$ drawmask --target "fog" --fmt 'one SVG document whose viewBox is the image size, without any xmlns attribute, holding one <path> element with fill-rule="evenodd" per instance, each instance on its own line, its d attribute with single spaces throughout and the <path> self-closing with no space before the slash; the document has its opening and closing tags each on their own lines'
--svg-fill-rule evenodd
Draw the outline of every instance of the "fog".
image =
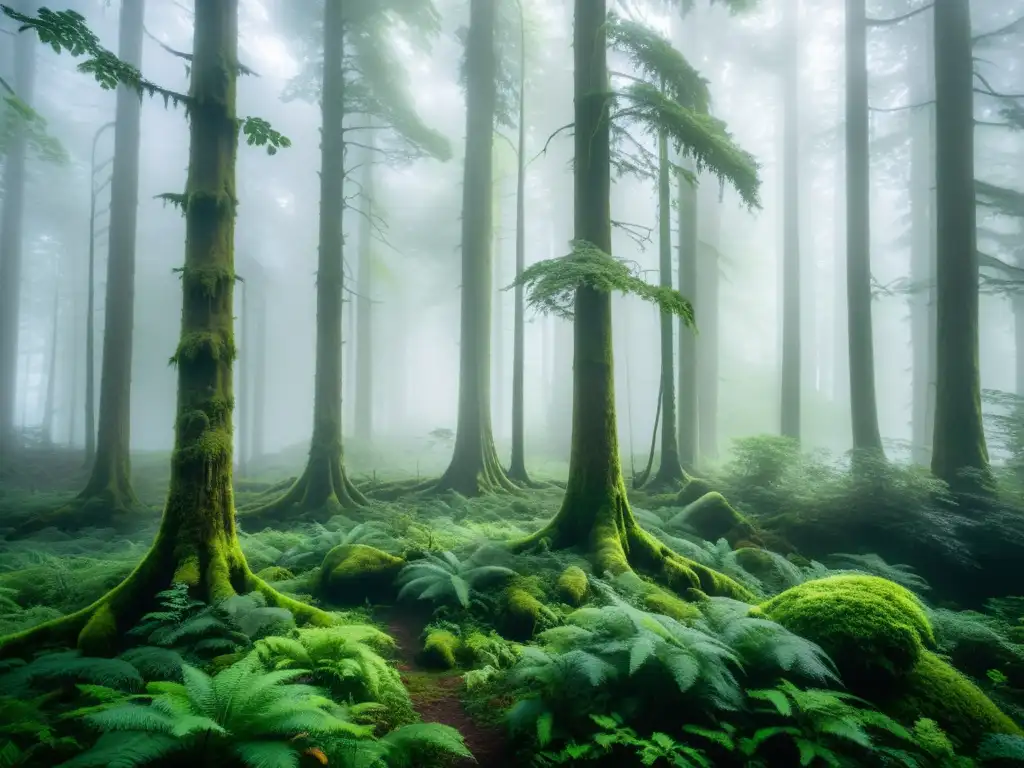
<svg viewBox="0 0 1024 768">
<path fill-rule="evenodd" d="M 468 22 L 468 3 L 439 2 L 441 31 L 429 51 L 416 47 L 400 24 L 390 34 L 406 75 L 405 86 L 423 123 L 450 140 L 451 160 L 375 158 L 373 250 L 373 433 L 383 453 L 390 440 L 428 440 L 432 430 L 455 428 L 459 387 L 460 228 L 466 102 L 458 71 L 463 47 L 456 32 Z M 718 243 L 718 442 L 723 452 L 733 438 L 779 431 L 783 244 L 782 89 L 778 63 L 781 0 L 769 0 L 758 11 L 735 18 L 719 7 L 700 8 L 682 31 L 676 14 L 657 2 L 631 2 L 621 10 L 684 42 L 686 57 L 710 82 L 714 113 L 761 165 L 763 210 L 748 212 L 734 192 L 710 178 L 700 178 L 701 243 Z M 266 330 L 264 369 L 252 375 L 265 381 L 265 426 L 257 455 L 306 449 L 312 428 L 321 114 L 315 99 L 287 97 L 310 52 L 289 2 L 242 0 L 239 56 L 256 73 L 238 82 L 238 114 L 263 117 L 292 143 L 274 156 L 244 145 L 239 149 L 236 244 L 239 377 L 253 351 L 252 332 L 241 320 L 243 284 L 251 307 L 261 307 Z M 39 46 L 33 105 L 70 158 L 63 166 L 29 157 L 25 212 L 16 419 L 26 429 L 47 423 L 47 393 L 57 300 L 53 441 L 82 446 L 91 151 L 95 131 L 113 118 L 115 94 L 75 70 L 76 61 Z M 807 447 L 843 451 L 851 447 L 846 344 L 843 101 L 843 2 L 804 0 L 799 17 L 799 88 L 802 440 Z M 899 290 L 910 279 L 910 140 L 916 116 L 934 108 L 910 109 L 915 71 L 930 66 L 923 53 L 929 13 L 897 25 L 868 29 L 871 125 L 871 246 L 875 371 L 881 433 L 892 455 L 906 459 L 912 434 L 911 330 L 907 295 Z M 185 189 L 189 135 L 184 111 L 147 96 L 143 103 L 131 421 L 133 451 L 167 451 L 173 444 L 175 370 L 167 364 L 179 336 L 184 219 L 158 195 Z M 571 130 L 556 131 L 572 120 L 571 4 L 524 0 L 528 21 L 526 263 L 566 254 L 572 234 Z M 499 126 L 495 140 L 495 293 L 491 388 L 495 437 L 504 456 L 511 431 L 513 301 L 515 234 L 515 130 Z M 659 374 L 658 309 L 632 297 L 616 297 L 614 326 L 620 450 L 643 463 L 657 406 Z M 525 339 L 525 428 L 528 453 L 564 461 L 568 418 L 565 395 L 571 358 L 566 321 L 528 312 Z M 657 281 L 657 186 L 650 181 L 620 176 L 613 185 L 614 256 L 635 261 L 651 282 Z M 191 50 L 192 16 L 187 3 L 148 2 L 142 71 L 148 79 L 181 93 L 188 90 L 187 62 L 173 52 Z M 981 379 L 983 389 L 1015 392 L 1018 345 L 1010 297 L 988 292 L 981 299 Z M 977 177 L 1002 185 L 1019 175 L 1023 146 L 1019 132 L 978 128 Z M 987 47 L 979 67 L 995 90 L 1012 91 L 1020 75 L 1020 41 Z M 344 314 L 344 433 L 353 432 L 357 335 L 351 301 Z M 83 14 L 106 48 L 117 51 L 118 3 L 65 3 Z M 974 3 L 975 33 L 997 28 L 1021 13 L 1024 2 Z M 96 236 L 96 350 L 102 349 L 106 235 Z M 351 207 L 344 221 L 347 275 L 356 275 L 361 216 Z M 916 2 L 869 2 L 869 15 L 881 18 L 905 14 Z M 96 141 L 101 183 L 108 175 L 114 131 L 107 131 Z M 978 224 L 993 232 L 1017 232 L 1017 223 L 981 211 Z M 358 208 L 361 185 L 357 167 L 346 181 L 347 204 Z M 97 194 L 97 228 L 106 229 L 108 185 Z M 977 120 L 993 119 L 1001 104 L 977 99 Z M 0 38 L 0 72 L 10 73 L 13 47 Z M 720 231 L 708 232 L 711 208 L 720 216 Z M 653 152 L 655 137 L 636 136 Z M 400 152 L 383 129 L 380 141 Z M 612 55 L 613 70 L 630 66 Z M 704 324 L 697 296 L 697 333 Z M 359 145 L 348 151 L 360 163 Z"/>
</svg>

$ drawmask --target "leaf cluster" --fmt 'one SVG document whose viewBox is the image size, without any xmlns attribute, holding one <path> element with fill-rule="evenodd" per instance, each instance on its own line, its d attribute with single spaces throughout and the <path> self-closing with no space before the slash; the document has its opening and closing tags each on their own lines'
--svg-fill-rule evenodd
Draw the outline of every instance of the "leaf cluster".
<svg viewBox="0 0 1024 768">
<path fill-rule="evenodd" d="M 526 268 L 506 290 L 522 284 L 527 290 L 527 305 L 537 311 L 571 319 L 573 316 L 576 290 L 584 286 L 605 293 L 616 291 L 633 295 L 657 305 L 662 312 L 678 316 L 688 325 L 694 324 L 693 308 L 689 301 L 673 289 L 650 284 L 639 275 L 639 268 L 627 261 L 614 258 L 589 242 L 577 240 L 572 243 L 572 252 L 566 256 L 537 262 Z"/>
<path fill-rule="evenodd" d="M 514 577 L 517 572 L 507 567 L 481 561 L 487 550 L 483 548 L 463 562 L 451 552 L 427 553 L 420 559 L 407 564 L 400 572 L 395 583 L 401 587 L 397 598 L 415 597 L 422 600 L 430 600 L 440 604 L 454 603 L 467 610 L 470 606 L 471 595 L 485 585 Z"/>
</svg>

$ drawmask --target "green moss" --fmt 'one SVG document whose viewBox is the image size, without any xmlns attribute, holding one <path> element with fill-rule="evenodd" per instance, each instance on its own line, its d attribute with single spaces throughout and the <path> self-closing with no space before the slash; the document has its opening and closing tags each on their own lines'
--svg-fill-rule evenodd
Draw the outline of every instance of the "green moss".
<svg viewBox="0 0 1024 768">
<path fill-rule="evenodd" d="M 77 645 L 83 654 L 91 656 L 110 656 L 117 647 L 118 635 L 116 618 L 108 601 L 99 607 L 86 624 L 78 636 Z"/>
<path fill-rule="evenodd" d="M 441 629 L 430 629 L 424 642 L 424 646 L 419 657 L 424 665 L 438 669 L 454 669 L 457 665 L 457 655 L 460 651 L 461 643 L 460 639 L 450 631 Z"/>
<path fill-rule="evenodd" d="M 973 747 L 988 733 L 1023 735 L 1021 729 L 990 700 L 977 686 L 934 653 L 924 650 L 909 673 L 897 688 L 892 691 L 888 700 L 882 708 L 890 715 L 907 723 L 921 717 L 932 719 L 961 747 Z"/>
<path fill-rule="evenodd" d="M 406 561 L 368 545 L 354 544 L 337 546 L 326 555 L 321 568 L 318 586 L 321 595 L 335 602 L 348 604 L 361 603 L 367 600 L 387 600 L 394 596 L 393 582 Z"/>
<path fill-rule="evenodd" d="M 669 522 L 673 525 L 685 524 L 701 537 L 710 541 L 716 541 L 721 538 L 726 538 L 733 545 L 742 540 L 750 541 L 756 539 L 753 527 L 747 519 L 728 503 L 720 493 L 710 491 L 689 504 Z"/>
<path fill-rule="evenodd" d="M 698 607 L 692 603 L 687 602 L 676 596 L 659 589 L 653 589 L 643 597 L 643 607 L 648 611 L 668 616 L 679 621 L 684 622 L 698 619 L 702 615 Z"/>
<path fill-rule="evenodd" d="M 271 583 L 292 579 L 294 578 L 294 574 L 289 569 L 278 566 L 270 566 L 259 571 L 256 576 L 266 582 Z"/>
<path fill-rule="evenodd" d="M 559 596 L 567 603 L 573 606 L 580 606 L 584 601 L 588 591 L 588 579 L 586 573 L 578 566 L 568 566 L 559 577 L 556 585 Z"/>
<path fill-rule="evenodd" d="M 202 357 L 215 361 L 232 361 L 238 356 L 233 339 L 229 333 L 202 330 L 183 333 L 175 353 L 170 360 L 170 365 L 177 365 L 187 362 L 192 362 Z"/>
<path fill-rule="evenodd" d="M 820 645 L 834 661 L 845 683 L 853 692 L 872 700 L 910 672 L 926 647 L 934 647 L 935 642 L 931 626 L 918 599 L 908 590 L 890 581 L 873 576 L 838 575 L 798 585 L 767 601 L 754 610 Z"/>
<path fill-rule="evenodd" d="M 525 641 L 531 639 L 540 628 L 554 620 L 554 614 L 533 595 L 520 585 L 514 585 L 507 588 L 504 593 L 504 603 L 503 626 L 506 635 L 512 639 Z"/>
</svg>

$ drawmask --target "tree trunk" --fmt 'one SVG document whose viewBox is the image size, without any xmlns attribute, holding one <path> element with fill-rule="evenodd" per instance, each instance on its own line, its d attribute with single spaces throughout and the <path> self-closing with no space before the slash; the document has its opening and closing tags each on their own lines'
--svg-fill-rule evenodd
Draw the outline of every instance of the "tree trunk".
<svg viewBox="0 0 1024 768">
<path fill-rule="evenodd" d="M 517 283 L 514 292 L 514 313 L 511 432 L 511 457 L 508 475 L 512 480 L 525 485 L 532 485 L 525 464 L 525 301 L 523 285 Z M 519 62 L 520 72 L 518 100 L 518 123 L 515 243 L 515 275 L 517 282 L 525 269 L 525 217 L 526 143 L 525 97 L 526 79 L 526 22 L 520 5 L 520 53 Z"/>
<path fill-rule="evenodd" d="M 110 220 L 98 428 L 96 435 L 96 452 L 90 479 L 76 501 L 95 505 L 106 521 L 112 513 L 127 512 L 139 504 L 131 484 L 130 447 L 132 351 L 134 330 L 135 268 L 140 138 L 140 98 L 133 91 L 121 86 L 117 94 L 114 147 L 111 183 Z M 145 0 L 127 0 L 122 3 L 119 36 L 119 58 L 137 67 L 141 67 Z M 101 522 L 90 515 L 82 516 L 94 524 Z"/>
<path fill-rule="evenodd" d="M 934 179 L 935 163 L 933 142 L 934 126 L 934 109 L 930 106 L 910 112 L 911 130 L 910 186 L 911 202 L 911 276 L 912 292 L 909 296 L 911 328 L 912 367 L 912 459 L 915 464 L 928 466 L 930 459 L 934 406 L 935 304 Z M 932 100 L 934 88 L 932 15 L 928 13 L 921 24 L 927 24 L 922 45 L 925 55 L 920 57 L 921 65 L 910 67 L 910 103 L 919 104 Z"/>
<path fill-rule="evenodd" d="M 238 323 L 240 335 L 240 368 L 237 379 L 239 385 L 238 422 L 236 429 L 238 460 L 237 458 L 238 474 L 245 478 L 248 474 L 251 439 L 251 413 L 252 399 L 251 395 L 252 373 L 252 342 L 251 333 L 252 323 L 248 281 L 249 276 L 248 259 L 243 258 L 242 265 L 244 272 L 240 275 L 239 288 L 241 295 L 241 311 Z"/>
<path fill-rule="evenodd" d="M 753 599 L 740 584 L 670 551 L 639 527 L 630 507 L 621 468 L 616 427 L 611 295 L 584 284 L 576 289 L 574 325 L 574 388 L 572 444 L 567 489 L 558 513 L 549 524 L 517 546 L 523 548 L 544 542 L 554 548 L 582 547 L 592 553 L 596 573 L 610 572 L 615 577 L 638 567 L 658 576 L 674 589 L 698 588 L 710 594 L 726 594 L 742 599 Z M 606 41 L 606 0 L 576 0 L 574 34 L 575 80 L 575 237 L 609 254 L 611 250 L 609 98 Z"/>
<path fill-rule="evenodd" d="M 250 463 L 257 462 L 265 455 L 265 424 L 267 385 L 266 365 L 267 351 L 267 301 L 266 278 L 262 265 L 255 258 L 250 261 L 250 273 L 247 299 L 251 308 L 251 326 L 252 338 L 250 343 L 252 358 L 252 378 L 251 439 L 249 449 Z"/>
<path fill-rule="evenodd" d="M 56 406 L 55 398 L 56 394 L 56 382 L 59 334 L 58 334 L 60 314 L 59 307 L 59 272 L 54 289 L 53 305 L 51 315 L 52 319 L 51 336 L 49 348 L 49 360 L 47 378 L 47 385 L 44 409 L 42 429 L 43 440 L 48 443 L 53 443 L 53 429 Z"/>
<path fill-rule="evenodd" d="M 373 436 L 374 333 L 373 328 L 374 315 L 372 302 L 373 284 L 373 245 L 374 169 L 373 164 L 375 152 L 374 141 L 376 133 L 371 122 L 365 140 L 369 147 L 364 152 L 361 186 L 362 211 L 359 223 L 359 251 L 357 271 L 356 322 L 356 345 L 354 411 L 354 435 L 364 446 L 368 446 Z"/>
<path fill-rule="evenodd" d="M 1012 307 L 1014 318 L 1015 366 L 1015 394 L 1019 397 L 1024 397 L 1024 296 L 1015 295 L 1012 300 Z"/>
<path fill-rule="evenodd" d="M 833 333 L 832 356 L 832 400 L 837 410 L 848 408 L 849 394 L 849 347 L 846 266 L 846 213 L 845 196 L 846 183 L 845 148 L 837 142 L 838 149 L 835 164 L 833 196 L 833 223 L 833 293 L 832 327 Z M 848 444 L 845 438 L 836 450 L 847 451 Z M 840 435 L 839 424 L 835 434 Z"/>
<path fill-rule="evenodd" d="M 973 57 L 969 0 L 934 0 L 934 37 L 936 92 L 936 232 L 937 337 L 942 340 L 937 349 L 937 390 L 932 462 L 932 472 L 955 489 L 980 490 L 990 483 L 990 471 L 981 410 L 979 356 L 979 269 L 976 238 L 976 205 L 974 197 Z M 964 471 L 977 473 L 970 478 Z"/>
<path fill-rule="evenodd" d="M 684 479 L 680 453 L 680 440 L 685 447 L 682 451 L 692 469 L 695 457 L 690 449 L 696 444 L 696 423 L 689 423 L 696 412 L 696 364 L 695 355 L 686 357 L 683 350 L 690 351 L 696 342 L 691 329 L 680 324 L 680 412 L 677 432 L 673 331 L 674 316 L 662 310 L 660 314 L 661 445 L 659 470 L 649 484 L 652 490 L 672 489 L 681 485 Z M 659 175 L 658 179 L 659 255 L 659 285 L 665 288 L 672 288 L 671 187 L 671 169 L 669 160 L 667 135 L 662 131 L 658 138 Z M 683 292 L 684 275 L 688 277 L 695 271 L 695 259 L 690 259 L 684 264 L 684 241 L 696 245 L 696 232 L 683 221 L 691 209 L 695 211 L 695 206 L 688 206 L 688 202 L 695 201 L 695 190 L 684 191 L 683 186 L 689 183 L 680 174 L 679 189 L 679 268 L 680 292 Z M 685 295 L 694 299 L 692 283 Z M 692 405 L 693 413 L 688 412 Z"/>
<path fill-rule="evenodd" d="M 867 29 L 865 0 L 846 0 L 846 232 L 848 335 L 852 443 L 854 451 L 870 451 L 880 456 L 884 454 L 879 430 L 875 386 L 873 344 L 870 254 L 870 164 L 866 33 Z"/>
<path fill-rule="evenodd" d="M 679 321 L 678 355 L 679 359 L 678 383 L 679 403 L 677 424 L 678 430 L 679 462 L 685 472 L 695 471 L 698 461 L 699 422 L 697 340 L 694 328 L 687 327 L 684 322 Z M 697 291 L 698 253 L 698 206 L 697 189 L 680 174 L 678 178 L 678 286 L 679 292 L 691 300 L 695 309 L 696 328 L 701 328 L 701 317 L 696 314 L 702 307 Z M 682 161 L 685 168 L 692 173 L 695 169 L 690 161 Z M 664 380 L 663 388 L 669 387 L 672 380 Z"/>
<path fill-rule="evenodd" d="M 783 83 L 783 266 L 783 296 L 780 431 L 783 436 L 799 440 L 801 436 L 801 292 L 799 205 L 799 62 L 797 49 L 799 44 L 797 0 L 791 0 L 785 4 L 782 41 L 784 61 Z"/>
<path fill-rule="evenodd" d="M 79 377 L 80 351 L 76 343 L 76 332 L 78 328 L 81 306 L 80 293 L 76 284 L 73 296 L 70 321 L 65 330 L 65 356 L 71 376 L 67 379 L 68 405 L 67 423 L 68 443 L 69 447 L 74 448 L 76 443 L 79 385 Z M 73 273 L 77 282 L 78 275 Z"/>
<path fill-rule="evenodd" d="M 504 295 L 501 289 L 503 285 L 503 241 L 500 230 L 502 208 L 500 202 L 503 177 L 495 185 L 494 226 L 492 235 L 494 279 L 492 283 L 493 319 L 492 330 L 493 347 L 492 360 L 492 380 L 494 384 L 492 396 L 492 429 L 499 437 L 504 435 L 503 423 L 506 412 L 505 390 L 504 313 Z"/>
<path fill-rule="evenodd" d="M 180 343 L 173 359 L 177 367 L 178 397 L 170 486 L 161 525 L 152 549 L 132 574 L 113 590 L 84 610 L 0 640 L 0 655 L 27 654 L 49 644 L 65 643 L 77 636 L 77 644 L 87 655 L 113 654 L 125 632 L 153 605 L 156 593 L 177 582 L 189 585 L 197 598 L 212 602 L 254 589 L 263 593 L 271 603 L 289 608 L 299 621 L 330 622 L 328 615 L 284 597 L 252 574 L 240 547 L 236 529 L 232 488 L 232 370 L 235 351 L 233 328 L 235 165 L 239 133 L 234 110 L 237 51 L 237 0 L 196 4 L 190 99 L 191 141 L 187 186 L 185 264 L 182 273 L 183 300 Z"/>
<path fill-rule="evenodd" d="M 313 419 L 313 431 L 308 461 L 304 472 L 282 497 L 266 506 L 242 511 L 243 520 L 257 523 L 296 512 L 305 518 L 326 520 L 340 511 L 366 505 L 366 499 L 348 477 L 343 464 L 342 435 L 342 330 L 344 275 L 342 222 L 344 206 L 343 188 L 345 152 L 343 130 L 344 104 L 344 76 L 343 61 L 344 35 L 343 0 L 326 0 L 324 19 L 324 69 L 321 101 L 322 117 L 319 240 L 317 283 L 317 321 Z"/>
<path fill-rule="evenodd" d="M 451 463 L 437 485 L 437 490 L 453 490 L 469 497 L 499 490 L 515 490 L 516 486 L 509 480 L 498 458 L 492 432 L 490 395 L 492 270 L 491 239 L 493 223 L 493 169 L 492 146 L 496 99 L 497 56 L 495 46 L 496 0 L 471 0 L 469 33 L 467 39 L 467 122 L 462 215 L 462 275 L 459 395 L 456 437 Z"/>
<path fill-rule="evenodd" d="M 721 208 L 718 189 L 714 179 L 704 178 L 704 188 L 711 187 L 699 204 L 700 215 L 704 222 L 704 242 L 698 243 L 697 278 L 697 288 L 694 295 L 698 297 L 700 306 L 699 333 L 697 337 L 697 371 L 699 447 L 698 455 L 700 459 L 714 460 L 718 458 L 719 349 L 719 311 L 720 257 L 718 249 L 720 240 Z"/>
<path fill-rule="evenodd" d="M 24 123 L 15 120 L 4 163 L 3 182 L 4 197 L 0 217 L 0 466 L 5 466 L 17 444 L 15 418 L 17 387 L 23 225 L 25 196 L 27 138 Z M 26 104 L 32 104 L 36 70 L 36 39 L 32 32 L 24 32 L 17 35 L 14 44 L 14 64 L 13 87 L 19 98 Z M 32 3 L 28 0 L 13 4 L 16 10 L 27 13 L 32 9 Z"/>
</svg>

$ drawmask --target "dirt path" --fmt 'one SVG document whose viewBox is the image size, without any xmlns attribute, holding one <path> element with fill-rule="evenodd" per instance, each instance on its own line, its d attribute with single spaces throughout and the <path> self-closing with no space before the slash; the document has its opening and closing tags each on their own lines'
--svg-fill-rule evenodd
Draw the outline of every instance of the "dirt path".
<svg viewBox="0 0 1024 768">
<path fill-rule="evenodd" d="M 466 745 L 477 760 L 459 760 L 454 764 L 459 767 L 476 765 L 491 768 L 512 768 L 515 764 L 509 753 L 505 731 L 474 722 L 466 711 L 460 699 L 461 675 L 456 672 L 435 672 L 422 668 L 416 660 L 420 635 L 424 626 L 423 621 L 416 617 L 392 611 L 382 616 L 387 631 L 394 639 L 398 647 L 398 666 L 403 682 L 409 690 L 413 706 L 424 722 L 438 722 L 455 728 L 462 734 Z"/>
</svg>

